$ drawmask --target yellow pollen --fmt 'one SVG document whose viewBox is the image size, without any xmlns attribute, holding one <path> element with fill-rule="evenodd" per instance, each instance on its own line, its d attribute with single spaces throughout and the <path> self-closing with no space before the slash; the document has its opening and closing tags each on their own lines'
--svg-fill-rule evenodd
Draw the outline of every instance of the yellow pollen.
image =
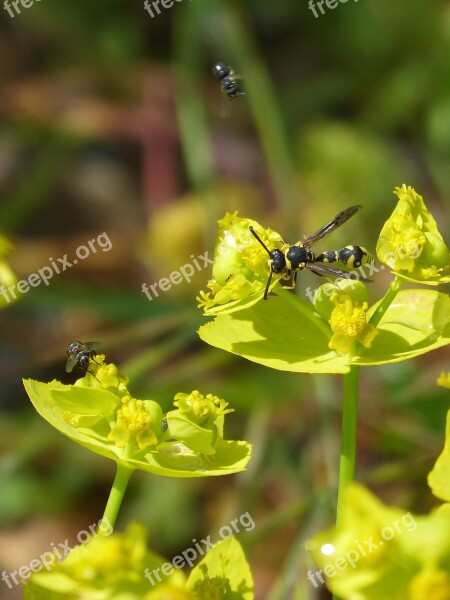
<svg viewBox="0 0 450 600">
<path fill-rule="evenodd" d="M 331 327 L 334 333 L 338 333 L 353 338 L 358 336 L 366 326 L 366 317 L 367 303 L 365 303 L 361 306 L 355 306 L 350 296 L 342 295 L 331 315 L 330 322 Z"/>
<path fill-rule="evenodd" d="M 131 433 L 136 435 L 151 426 L 152 422 L 152 416 L 146 411 L 144 403 L 142 400 L 137 400 L 128 396 L 122 399 L 122 408 L 118 410 L 117 417 L 117 425 L 126 429 Z"/>
</svg>

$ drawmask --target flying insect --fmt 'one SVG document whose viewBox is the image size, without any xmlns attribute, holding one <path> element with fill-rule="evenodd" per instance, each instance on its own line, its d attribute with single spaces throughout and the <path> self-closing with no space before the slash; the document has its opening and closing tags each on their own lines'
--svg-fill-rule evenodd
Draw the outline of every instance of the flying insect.
<svg viewBox="0 0 450 600">
<path fill-rule="evenodd" d="M 88 369 L 90 359 L 94 360 L 96 354 L 96 350 L 100 347 L 100 342 L 88 342 L 84 343 L 79 341 L 74 341 L 69 344 L 67 348 L 68 359 L 66 366 L 66 372 L 71 373 L 75 367 L 85 372 L 83 373 L 90 372 Z"/>
<path fill-rule="evenodd" d="M 354 205 L 342 211 L 325 225 L 303 241 L 300 241 L 293 245 L 285 244 L 279 249 L 269 250 L 251 225 L 249 230 L 267 252 L 269 256 L 269 263 L 270 271 L 264 294 L 264 300 L 268 298 L 269 289 L 273 274 L 286 274 L 289 279 L 294 272 L 294 285 L 298 272 L 306 268 L 320 276 L 328 274 L 349 278 L 348 272 L 333 268 L 324 265 L 338 261 L 351 268 L 360 266 L 373 261 L 373 258 L 365 248 L 358 246 L 350 245 L 338 250 L 326 251 L 317 256 L 310 250 L 311 246 L 341 226 L 357 212 L 361 209 L 362 205 Z M 316 263 L 323 263 L 322 265 Z"/>
<path fill-rule="evenodd" d="M 239 86 L 236 81 L 237 75 L 232 71 L 231 67 L 227 66 L 224 63 L 218 62 L 213 65 L 212 70 L 213 75 L 220 83 L 222 91 L 227 94 L 230 100 L 239 96 L 240 95 L 245 95 L 245 91 L 244 93 Z"/>
</svg>

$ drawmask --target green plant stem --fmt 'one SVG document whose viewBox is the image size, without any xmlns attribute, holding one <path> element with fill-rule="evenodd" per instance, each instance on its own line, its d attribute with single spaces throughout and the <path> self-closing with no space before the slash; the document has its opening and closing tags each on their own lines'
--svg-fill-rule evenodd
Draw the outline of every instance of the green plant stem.
<svg viewBox="0 0 450 600">
<path fill-rule="evenodd" d="M 345 490 L 350 483 L 354 481 L 356 457 L 357 430 L 358 416 L 358 392 L 359 370 L 359 366 L 351 366 L 350 371 L 344 375 L 343 388 L 342 440 L 341 441 L 341 447 L 338 491 L 337 510 L 337 527 L 340 523 L 342 518 L 342 507 L 344 494 Z M 338 596 L 333 594 L 332 599 L 339 600 Z"/>
<path fill-rule="evenodd" d="M 342 439 L 341 444 L 340 466 L 338 490 L 337 513 L 337 527 L 342 522 L 342 510 L 344 494 L 346 487 L 354 480 L 356 457 L 357 427 L 358 421 L 358 392 L 359 370 L 359 366 L 351 366 L 349 373 L 344 375 L 343 390 Z M 391 283 L 387 292 L 368 322 L 373 326 L 377 326 L 402 287 L 404 281 L 397 276 Z M 332 599 L 339 600 L 338 596 L 333 594 Z"/>
<path fill-rule="evenodd" d="M 117 517 L 130 477 L 134 470 L 119 463 L 118 462 L 116 475 L 113 484 L 104 513 L 103 518 L 105 520 L 113 527 L 114 527 Z"/>
<path fill-rule="evenodd" d="M 405 281 L 396 276 L 394 280 L 390 284 L 389 288 L 387 292 L 377 308 L 374 312 L 369 320 L 369 324 L 370 324 L 376 327 L 402 287 L 404 282 Z"/>
<path fill-rule="evenodd" d="M 337 514 L 337 525 L 339 525 L 342 515 L 342 509 L 343 495 L 347 486 L 354 480 L 356 456 L 357 428 L 358 418 L 358 392 L 359 370 L 359 366 L 351 366 L 350 371 L 344 375 L 343 388 L 342 438 L 341 445 L 340 465 L 338 489 Z"/>
</svg>

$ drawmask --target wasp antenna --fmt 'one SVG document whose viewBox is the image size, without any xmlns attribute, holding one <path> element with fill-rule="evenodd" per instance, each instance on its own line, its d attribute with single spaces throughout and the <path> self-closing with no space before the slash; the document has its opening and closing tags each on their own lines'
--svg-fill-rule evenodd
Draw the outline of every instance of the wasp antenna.
<svg viewBox="0 0 450 600">
<path fill-rule="evenodd" d="M 252 226 L 249 226 L 249 229 L 252 234 L 259 242 L 267 252 L 269 255 L 270 257 L 270 252 L 264 243 L 257 234 Z"/>
</svg>

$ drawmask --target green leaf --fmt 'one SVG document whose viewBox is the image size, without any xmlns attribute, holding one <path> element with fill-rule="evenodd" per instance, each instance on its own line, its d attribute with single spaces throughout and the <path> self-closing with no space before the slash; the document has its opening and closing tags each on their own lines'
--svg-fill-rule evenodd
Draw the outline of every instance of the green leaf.
<svg viewBox="0 0 450 600">
<path fill-rule="evenodd" d="M 450 343 L 450 299 L 448 295 L 429 289 L 419 290 L 414 289 L 400 291 L 393 302 L 384 315 L 377 327 L 379 333 L 373 342 L 371 347 L 359 356 L 353 358 L 352 363 L 360 365 L 377 365 L 397 362 L 410 359 Z M 378 303 L 369 309 L 368 318 L 376 310 Z"/>
<path fill-rule="evenodd" d="M 192 450 L 180 442 L 171 442 L 159 444 L 155 451 L 147 453 L 141 460 L 129 459 L 123 462 L 131 467 L 165 476 L 184 478 L 189 477 L 217 476 L 235 473 L 245 470 L 251 456 L 251 444 L 243 441 L 223 441 L 219 440 L 215 448 L 216 452 L 213 456 L 203 455 Z"/>
<path fill-rule="evenodd" d="M 351 357 L 341 356 L 327 347 L 332 335 L 328 325 L 307 302 L 282 290 L 277 295 L 239 312 L 221 315 L 199 329 L 200 338 L 211 345 L 271 368 L 286 371 L 316 373 L 347 373 L 351 364 L 371 366 L 397 362 L 410 359 L 450 343 L 450 298 L 445 294 L 432 290 L 402 290 L 383 316 L 377 328 L 379 332 L 368 350 L 359 345 L 359 355 Z M 379 302 L 368 310 L 368 319 L 377 307 Z"/>
<path fill-rule="evenodd" d="M 284 371 L 318 373 L 345 373 L 349 371 L 348 361 L 346 357 L 339 356 L 327 347 L 332 334 L 328 325 L 314 310 L 311 304 L 281 289 L 276 296 L 270 296 L 267 301 L 262 300 L 250 308 L 236 312 L 217 316 L 215 320 L 201 327 L 198 332 L 201 339 L 211 345 L 271 368 Z"/>
<path fill-rule="evenodd" d="M 170 435 L 181 441 L 192 450 L 205 454 L 214 454 L 215 451 L 214 444 L 217 437 L 217 429 L 213 424 L 208 428 L 204 428 L 190 420 L 178 411 L 171 411 L 166 415 Z"/>
<path fill-rule="evenodd" d="M 117 396 L 107 390 L 67 386 L 55 380 L 47 384 L 32 380 L 24 380 L 24 386 L 37 412 L 54 427 L 67 437 L 94 452 L 100 454 L 117 462 L 121 457 L 121 452 L 114 443 L 106 440 L 106 436 L 109 432 L 108 424 L 101 412 L 105 405 L 117 404 L 118 400 Z M 84 404 L 88 395 L 92 411 L 90 415 L 90 425 L 85 427 L 79 427 L 77 423 L 76 412 L 77 400 L 81 401 L 78 408 L 81 416 L 86 415 L 88 410 Z M 102 435 L 101 425 L 103 419 L 104 435 Z M 96 408 L 98 399 L 100 408 Z M 93 429 L 95 423 L 97 428 Z"/>
<path fill-rule="evenodd" d="M 428 476 L 428 483 L 434 495 L 444 501 L 450 502 L 450 410 L 447 415 L 446 432 L 444 449 L 438 458 L 432 470 Z"/>
<path fill-rule="evenodd" d="M 254 586 L 251 571 L 241 546 L 235 537 L 231 537 L 216 544 L 192 571 L 186 584 L 186 589 L 191 590 L 199 598 L 229 598 L 235 600 L 254 600 Z"/>
</svg>

